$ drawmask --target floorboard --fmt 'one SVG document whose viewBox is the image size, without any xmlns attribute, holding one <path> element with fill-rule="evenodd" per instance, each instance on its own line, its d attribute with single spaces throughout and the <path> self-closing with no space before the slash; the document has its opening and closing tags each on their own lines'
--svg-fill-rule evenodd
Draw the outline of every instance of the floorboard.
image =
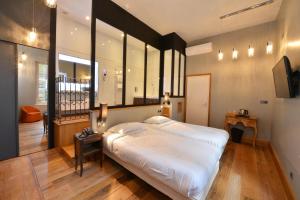
<svg viewBox="0 0 300 200">
<path fill-rule="evenodd" d="M 65 156 L 56 149 L 52 149 L 5 161 L 0 162 L 0 199 L 38 199 L 55 200 L 66 199 L 79 200 L 83 199 L 90 200 L 98 199 L 111 200 L 166 200 L 170 199 L 107 157 L 104 162 L 103 168 L 99 168 L 99 162 L 90 161 L 85 163 L 83 177 L 79 177 L 78 172 L 74 171 L 73 163 Z M 279 200 L 283 200 L 287 199 L 284 189 L 270 152 L 268 148 L 260 147 L 253 148 L 251 145 L 229 143 L 226 148 L 220 164 L 220 170 L 206 199 L 213 200 L 232 200 L 236 199 L 255 200 L 266 199 Z"/>
<path fill-rule="evenodd" d="M 29 123 L 20 123 L 19 126 L 19 154 L 20 156 L 29 154 L 45 150 L 48 148 L 47 136 L 44 132 L 43 125 L 43 121 L 37 121 L 39 122 Z"/>
</svg>

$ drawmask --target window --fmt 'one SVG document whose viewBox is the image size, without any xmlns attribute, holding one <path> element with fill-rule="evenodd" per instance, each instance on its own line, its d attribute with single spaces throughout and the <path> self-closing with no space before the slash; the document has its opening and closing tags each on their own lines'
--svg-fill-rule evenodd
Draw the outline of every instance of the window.
<svg viewBox="0 0 300 200">
<path fill-rule="evenodd" d="M 171 93 L 171 83 L 172 67 L 172 50 L 167 50 L 166 52 L 165 50 L 164 57 L 164 85 L 163 83 L 164 88 L 163 93 L 165 94 L 166 92 Z"/>
<path fill-rule="evenodd" d="M 180 63 L 181 61 L 180 68 L 180 92 L 179 96 L 184 96 L 185 78 L 185 57 L 182 53 L 181 56 Z"/>
<path fill-rule="evenodd" d="M 160 70 L 160 51 L 157 49 L 149 45 L 147 45 L 147 72 L 146 85 L 147 83 L 146 90 L 146 104 L 157 103 L 159 103 L 159 90 Z"/>
<path fill-rule="evenodd" d="M 179 56 L 180 56 L 178 51 L 175 51 L 174 64 L 174 76 L 173 81 L 174 79 L 173 86 L 173 96 L 178 96 L 179 79 Z"/>
<path fill-rule="evenodd" d="M 47 64 L 43 64 L 37 63 L 37 69 L 38 67 L 37 74 L 37 98 L 36 103 L 39 105 L 47 105 L 47 101 L 48 85 L 48 66 Z"/>
<path fill-rule="evenodd" d="M 127 38 L 126 62 L 126 105 L 140 105 L 144 104 L 144 80 L 145 58 L 145 43 L 135 38 L 128 35 Z"/>
<path fill-rule="evenodd" d="M 106 103 L 110 106 L 115 106 L 122 105 L 123 91 L 123 53 L 124 37 L 124 33 L 121 31 L 97 19 L 96 24 L 96 50 L 95 48 L 96 56 L 96 60 L 99 64 L 99 70 L 94 73 L 99 77 L 98 80 L 95 80 L 95 88 L 99 88 L 95 92 L 95 107 L 99 107 L 99 103 Z"/>
<path fill-rule="evenodd" d="M 97 19 L 96 18 L 95 49 L 95 61 L 99 63 L 99 70 L 94 74 L 95 78 L 99 77 L 98 80 L 94 82 L 96 89 L 94 95 L 95 99 L 94 108 L 98 108 L 100 103 L 106 103 L 111 107 L 123 107 L 139 105 L 154 104 L 160 104 L 160 57 L 161 51 L 156 49 L 156 45 L 150 46 L 143 41 Z"/>
<path fill-rule="evenodd" d="M 181 54 L 179 51 L 171 49 L 172 50 L 166 50 L 164 56 L 164 86 L 163 93 L 169 92 L 171 95 L 171 97 L 183 97 L 185 88 L 184 89 L 185 83 L 185 55 Z"/>
</svg>

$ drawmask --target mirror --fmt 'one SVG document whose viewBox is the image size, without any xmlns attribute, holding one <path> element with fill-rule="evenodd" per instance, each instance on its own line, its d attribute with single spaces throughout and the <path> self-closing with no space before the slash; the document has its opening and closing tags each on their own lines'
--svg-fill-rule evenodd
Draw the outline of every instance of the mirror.
<svg viewBox="0 0 300 200">
<path fill-rule="evenodd" d="M 18 57 L 18 88 L 19 132 L 19 155 L 25 155 L 48 149 L 48 143 L 47 132 L 48 128 L 47 117 L 48 95 L 48 51 L 21 45 L 17 45 Z"/>
</svg>

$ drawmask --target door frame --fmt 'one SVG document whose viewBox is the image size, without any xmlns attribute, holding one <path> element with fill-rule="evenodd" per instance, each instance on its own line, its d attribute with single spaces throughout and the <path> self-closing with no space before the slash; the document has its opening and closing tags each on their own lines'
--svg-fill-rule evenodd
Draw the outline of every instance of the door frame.
<svg viewBox="0 0 300 200">
<path fill-rule="evenodd" d="M 201 73 L 197 74 L 194 74 L 186 75 L 185 82 L 185 90 L 187 93 L 188 87 L 188 79 L 189 77 L 200 76 L 209 76 L 209 94 L 208 111 L 208 126 L 210 126 L 210 118 L 211 102 L 211 73 Z M 184 121 L 186 124 L 186 113 L 187 95 L 186 93 L 184 104 Z"/>
</svg>

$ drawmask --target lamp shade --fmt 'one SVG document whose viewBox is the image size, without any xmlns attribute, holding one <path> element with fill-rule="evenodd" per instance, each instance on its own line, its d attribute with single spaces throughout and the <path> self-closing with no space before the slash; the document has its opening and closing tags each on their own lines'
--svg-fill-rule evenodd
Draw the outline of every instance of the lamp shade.
<svg viewBox="0 0 300 200">
<path fill-rule="evenodd" d="M 106 122 L 107 118 L 108 111 L 108 107 L 107 104 L 102 104 L 101 102 L 100 106 L 99 115 L 99 121 Z"/>
<path fill-rule="evenodd" d="M 166 92 L 164 96 L 163 103 L 163 104 L 167 104 L 170 105 L 170 97 L 169 92 Z"/>
</svg>

